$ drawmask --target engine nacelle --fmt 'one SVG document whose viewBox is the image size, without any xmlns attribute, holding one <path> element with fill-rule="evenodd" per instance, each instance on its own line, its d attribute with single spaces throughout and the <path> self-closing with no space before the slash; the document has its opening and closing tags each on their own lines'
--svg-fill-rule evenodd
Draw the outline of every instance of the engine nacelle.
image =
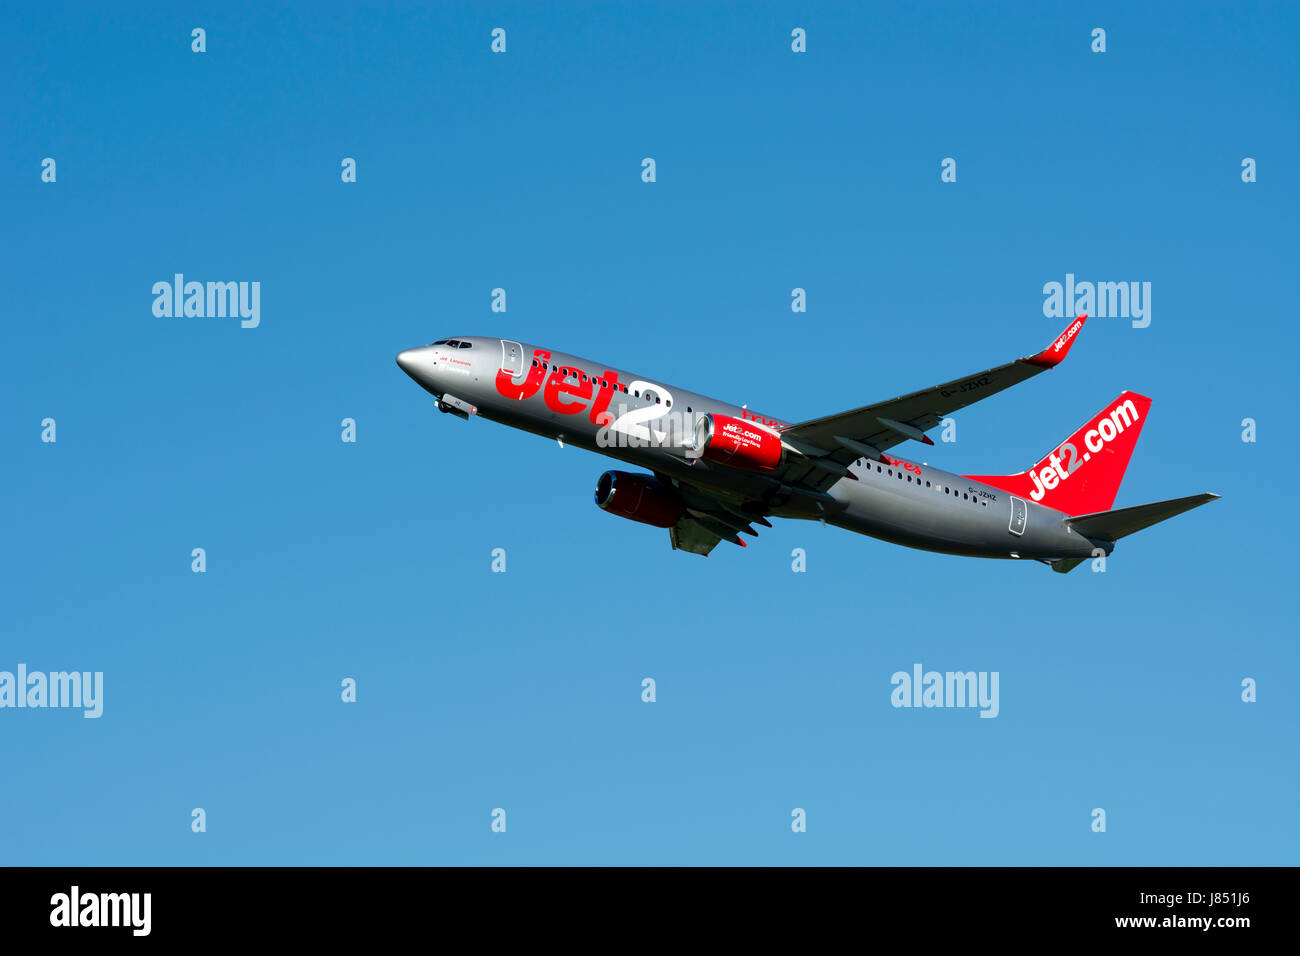
<svg viewBox="0 0 1300 956">
<path fill-rule="evenodd" d="M 701 458 L 734 467 L 765 471 L 774 469 L 782 459 L 783 449 L 780 437 L 750 422 L 725 415 L 707 414 L 696 422 L 695 449 Z"/>
<path fill-rule="evenodd" d="M 618 516 L 659 527 L 671 527 L 683 516 L 684 504 L 675 491 L 652 476 L 608 470 L 599 477 L 595 493 L 595 502 L 600 508 Z"/>
</svg>

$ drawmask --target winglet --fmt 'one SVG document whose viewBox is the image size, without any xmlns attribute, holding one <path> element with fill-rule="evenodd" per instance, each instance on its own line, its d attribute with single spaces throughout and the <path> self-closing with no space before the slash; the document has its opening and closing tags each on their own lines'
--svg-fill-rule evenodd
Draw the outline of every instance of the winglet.
<svg viewBox="0 0 1300 956">
<path fill-rule="evenodd" d="M 1087 318 L 1086 314 L 1078 316 L 1076 320 L 1050 345 L 1038 354 L 1021 359 L 1021 361 L 1044 368 L 1051 368 L 1063 361 Z"/>
</svg>

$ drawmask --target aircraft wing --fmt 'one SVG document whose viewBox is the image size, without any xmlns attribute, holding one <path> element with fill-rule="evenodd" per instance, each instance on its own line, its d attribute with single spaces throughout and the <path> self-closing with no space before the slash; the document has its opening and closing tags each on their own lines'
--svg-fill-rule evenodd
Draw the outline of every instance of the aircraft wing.
<svg viewBox="0 0 1300 956">
<path fill-rule="evenodd" d="M 1025 380 L 1063 361 L 1088 316 L 1082 314 L 1043 351 L 994 368 L 903 396 L 826 417 L 789 426 L 780 432 L 783 440 L 802 454 L 789 457 L 781 467 L 780 477 L 783 481 L 824 490 L 845 476 L 845 467 L 862 458 L 878 458 L 881 452 L 905 440 L 912 439 L 934 444 L 923 432 L 937 425 L 945 416 Z"/>
<path fill-rule="evenodd" d="M 693 518 L 683 518 L 669 529 L 671 543 L 673 548 L 707 556 L 716 545 L 722 540 L 720 535 Z"/>
<path fill-rule="evenodd" d="M 772 527 L 762 514 L 742 511 L 737 505 L 729 504 L 703 489 L 681 482 L 676 482 L 665 475 L 657 473 L 659 480 L 675 487 L 685 503 L 685 513 L 669 530 L 672 548 L 707 556 L 720 541 L 725 540 L 743 547 L 747 545 L 740 536 L 741 532 L 756 537 L 758 533 L 752 523 Z"/>
</svg>

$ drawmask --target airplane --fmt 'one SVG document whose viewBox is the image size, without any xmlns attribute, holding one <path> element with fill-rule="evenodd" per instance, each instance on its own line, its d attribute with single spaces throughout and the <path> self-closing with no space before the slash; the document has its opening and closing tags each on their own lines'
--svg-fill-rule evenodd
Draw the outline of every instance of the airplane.
<svg viewBox="0 0 1300 956">
<path fill-rule="evenodd" d="M 578 356 L 507 339 L 464 335 L 401 351 L 396 360 L 401 369 L 435 398 L 438 410 L 463 419 L 478 416 L 618 459 L 650 472 L 605 471 L 596 482 L 595 501 L 605 512 L 668 530 L 672 548 L 707 556 L 720 541 L 746 546 L 741 534 L 756 536 L 755 524 L 771 528 L 770 517 L 816 520 L 915 549 L 971 557 L 1037 560 L 1064 574 L 1085 560 L 1110 555 L 1119 539 L 1220 497 L 1211 492 L 1110 511 L 1152 400 L 1125 390 L 1028 470 L 1008 475 L 960 475 L 892 455 L 888 450 L 905 441 L 935 444 L 926 433 L 948 415 L 1058 365 L 1070 351 L 1088 316 L 1080 314 L 1045 350 L 1004 365 L 895 398 L 810 421 L 791 423 Z"/>
</svg>

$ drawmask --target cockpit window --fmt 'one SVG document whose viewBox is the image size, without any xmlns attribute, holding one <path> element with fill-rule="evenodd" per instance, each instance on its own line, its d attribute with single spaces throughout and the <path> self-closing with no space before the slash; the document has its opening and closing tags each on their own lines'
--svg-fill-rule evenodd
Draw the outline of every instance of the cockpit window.
<svg viewBox="0 0 1300 956">
<path fill-rule="evenodd" d="M 431 344 L 435 346 L 447 344 L 448 340 L 444 339 L 442 340 L 438 340 Z"/>
<path fill-rule="evenodd" d="M 462 341 L 458 343 L 458 348 L 465 349 L 472 348 L 474 343 L 466 341 Z"/>
<path fill-rule="evenodd" d="M 446 340 L 445 344 L 451 348 L 459 348 L 460 344 L 458 340 Z"/>
</svg>

